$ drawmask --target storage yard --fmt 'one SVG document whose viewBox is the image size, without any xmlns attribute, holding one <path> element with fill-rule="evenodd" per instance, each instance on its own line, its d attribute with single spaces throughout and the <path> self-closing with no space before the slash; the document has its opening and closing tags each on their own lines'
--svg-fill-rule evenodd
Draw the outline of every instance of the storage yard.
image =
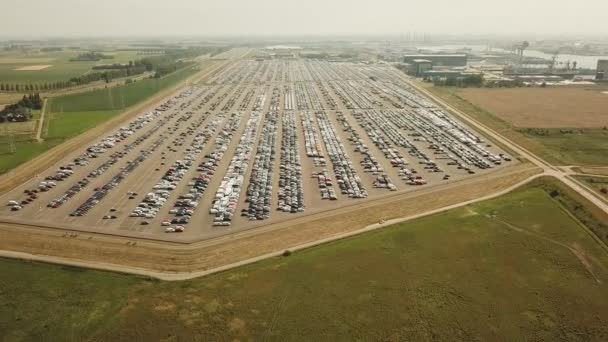
<svg viewBox="0 0 608 342">
<path fill-rule="evenodd" d="M 89 146 L 66 157 L 49 170 L 1 197 L 3 221 L 174 241 L 210 238 L 383 197 L 474 177 L 514 163 L 510 156 L 447 112 L 433 104 L 405 82 L 405 76 L 398 70 L 383 64 L 334 63 L 311 60 L 245 60 L 234 61 L 220 72 L 200 83 L 193 85 Z"/>
</svg>

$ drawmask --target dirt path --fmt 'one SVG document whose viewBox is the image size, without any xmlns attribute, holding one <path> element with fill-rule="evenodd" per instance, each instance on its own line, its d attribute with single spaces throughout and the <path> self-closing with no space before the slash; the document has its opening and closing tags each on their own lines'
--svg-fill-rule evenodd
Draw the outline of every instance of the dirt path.
<svg viewBox="0 0 608 342">
<path fill-rule="evenodd" d="M 48 103 L 48 99 L 45 98 L 43 104 L 40 114 L 40 116 L 37 127 L 36 131 L 35 138 L 38 142 L 42 142 L 43 141 L 42 137 L 41 137 L 44 124 L 46 109 Z"/>
</svg>

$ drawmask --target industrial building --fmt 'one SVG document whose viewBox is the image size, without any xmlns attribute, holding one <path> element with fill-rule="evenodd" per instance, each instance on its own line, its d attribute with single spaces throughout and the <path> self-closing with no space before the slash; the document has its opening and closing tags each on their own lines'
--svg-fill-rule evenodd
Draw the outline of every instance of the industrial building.
<svg viewBox="0 0 608 342">
<path fill-rule="evenodd" d="M 465 54 L 417 54 L 415 55 L 403 55 L 403 63 L 411 63 L 416 60 L 426 60 L 431 62 L 433 66 L 467 66 L 468 56 Z"/>
<path fill-rule="evenodd" d="M 432 70 L 432 66 L 433 66 L 431 61 L 423 59 L 416 59 L 414 60 L 413 60 L 409 63 L 404 63 L 400 65 L 404 66 L 401 68 L 407 73 L 414 76 L 419 76 L 423 75 L 426 71 Z"/>
<path fill-rule="evenodd" d="M 596 80 L 607 81 L 608 81 L 608 60 L 604 59 L 605 60 L 598 60 L 596 75 Z"/>
</svg>

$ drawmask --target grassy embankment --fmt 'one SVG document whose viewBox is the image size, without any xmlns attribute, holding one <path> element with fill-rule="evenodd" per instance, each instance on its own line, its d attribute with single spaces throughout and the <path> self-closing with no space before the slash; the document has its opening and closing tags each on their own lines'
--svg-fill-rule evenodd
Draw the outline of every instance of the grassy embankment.
<svg viewBox="0 0 608 342">
<path fill-rule="evenodd" d="M 608 253 L 575 217 L 605 228 L 608 219 L 581 206 L 569 192 L 550 180 L 537 182 L 499 198 L 394 226 L 386 229 L 203 278 L 180 282 L 159 282 L 122 275 L 6 260 L 1 261 L 0 300 L 0 330 L 5 340 L 189 340 L 361 341 L 368 340 L 414 340 L 508 341 L 533 340 L 560 341 L 605 341 L 608 334 Z"/>
<path fill-rule="evenodd" d="M 601 197 L 608 200 L 608 177 L 604 177 L 582 176 L 576 176 L 576 178 L 582 181 L 587 185 L 591 187 Z"/>
<path fill-rule="evenodd" d="M 9 153 L 8 136 L 0 136 L 0 174 L 4 173 L 24 162 L 77 135 L 107 120 L 124 111 L 128 108 L 149 98 L 162 90 L 175 85 L 198 71 L 190 66 L 159 79 L 147 79 L 123 86 L 109 88 L 51 98 L 48 100 L 45 120 L 44 141 L 40 143 L 33 140 L 32 134 L 21 135 L 15 136 L 16 153 Z"/>
<path fill-rule="evenodd" d="M 466 113 L 475 119 L 481 122 L 513 141 L 551 163 L 558 165 L 608 165 L 608 130 L 600 128 L 594 129 L 559 129 L 518 128 L 494 114 L 468 101 L 457 93 L 458 88 L 444 87 L 434 87 L 425 84 L 425 88 L 458 109 Z"/>
</svg>

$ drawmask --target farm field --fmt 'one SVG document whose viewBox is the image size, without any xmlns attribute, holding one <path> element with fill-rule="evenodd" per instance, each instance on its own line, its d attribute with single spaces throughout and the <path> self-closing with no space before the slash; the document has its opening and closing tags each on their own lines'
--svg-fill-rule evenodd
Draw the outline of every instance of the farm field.
<svg viewBox="0 0 608 342">
<path fill-rule="evenodd" d="M 9 53 L 0 54 L 0 79 L 4 83 L 21 83 L 25 84 L 64 81 L 91 71 L 92 67 L 99 64 L 118 63 L 127 63 L 131 60 L 142 59 L 135 51 L 104 52 L 105 54 L 114 55 L 114 59 L 96 61 L 72 62 L 69 60 L 86 51 L 75 50 L 77 51 L 66 51 L 46 53 L 23 54 Z M 39 70 L 19 70 L 19 69 L 44 65 L 49 67 Z"/>
<path fill-rule="evenodd" d="M 457 91 L 459 95 L 475 105 L 483 108 L 518 128 L 601 128 L 608 125 L 608 95 L 602 93 L 607 88 L 598 86 L 576 86 L 572 87 L 522 88 L 499 89 L 479 88 L 466 88 Z"/>
<path fill-rule="evenodd" d="M 115 341 L 120 340 L 291 340 L 393 340 L 513 341 L 518 340 L 575 341 L 604 341 L 608 335 L 608 301 L 606 297 L 608 273 L 608 253 L 552 196 L 546 184 L 542 186 L 530 185 L 498 198 L 398 225 L 378 231 L 194 280 L 178 282 L 162 282 L 103 272 L 0 259 L 0 270 L 8 281 L 0 282 L 0 306 L 10 310 L 0 310 L 0 334 L 4 340 L 34 340 L 38 339 Z"/>
<path fill-rule="evenodd" d="M 213 238 L 378 199 L 482 176 L 519 163 L 449 114 L 437 108 L 404 82 L 399 71 L 386 66 L 310 61 L 258 61 L 249 59 L 234 61 L 216 75 L 184 91 L 96 141 L 67 156 L 48 170 L 0 198 L 6 204 L 0 211 L 0 215 L 16 222 L 181 242 Z M 128 105 L 135 97 L 152 89 L 142 81 L 135 84 L 136 92 L 127 87 L 96 91 L 94 95 L 78 94 L 52 99 L 47 106 L 50 112 L 49 136 L 66 135 L 84 125 L 94 125 L 98 116 L 111 116 L 116 106 Z M 63 124 L 54 126 L 57 119 Z"/>
<path fill-rule="evenodd" d="M 604 128 L 608 122 L 608 115 L 601 107 L 608 97 L 597 89 L 589 90 L 585 88 L 544 88 L 492 89 L 460 89 L 445 87 L 435 87 L 424 84 L 423 86 L 455 107 L 487 125 L 506 137 L 555 165 L 576 165 L 595 166 L 608 165 L 608 158 L 606 154 L 608 132 Z M 589 99 L 589 103 L 573 101 L 574 105 L 569 104 L 572 97 Z"/>
</svg>

